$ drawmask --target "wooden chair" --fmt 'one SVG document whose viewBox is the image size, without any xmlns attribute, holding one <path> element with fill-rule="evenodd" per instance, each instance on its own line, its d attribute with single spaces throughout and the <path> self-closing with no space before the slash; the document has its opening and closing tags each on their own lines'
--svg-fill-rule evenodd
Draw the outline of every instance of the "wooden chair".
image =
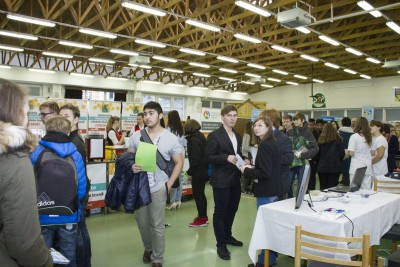
<svg viewBox="0 0 400 267">
<path fill-rule="evenodd" d="M 300 226 L 296 226 L 295 249 L 295 267 L 301 267 L 301 259 L 311 260 L 320 263 L 327 263 L 327 266 L 354 266 L 369 267 L 370 234 L 365 234 L 361 237 L 339 237 L 324 235 L 302 230 Z M 317 252 L 349 254 L 351 256 L 361 255 L 361 260 L 357 261 L 337 259 L 330 258 L 314 254 L 314 249 Z M 321 241 L 329 241 L 337 243 L 342 242 L 348 243 L 349 242 L 362 244 L 362 249 L 357 249 L 339 248 L 321 244 Z M 313 251 L 304 252 L 301 248 L 306 248 L 313 249 Z M 308 239 L 304 241 L 304 237 L 308 237 Z"/>
<path fill-rule="evenodd" d="M 374 182 L 374 191 L 380 191 L 398 194 L 400 194 L 400 180 L 398 181 L 393 181 L 379 180 L 375 179 Z M 387 239 L 392 241 L 392 246 L 391 250 L 393 254 L 398 248 L 398 243 L 396 242 L 400 241 L 400 224 L 395 224 L 389 231 L 382 236 L 383 239 Z"/>
</svg>

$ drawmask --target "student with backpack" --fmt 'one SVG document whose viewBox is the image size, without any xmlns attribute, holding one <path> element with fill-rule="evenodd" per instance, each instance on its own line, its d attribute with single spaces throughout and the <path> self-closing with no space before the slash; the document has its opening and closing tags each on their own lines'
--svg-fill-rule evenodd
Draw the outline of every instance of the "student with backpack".
<svg viewBox="0 0 400 267">
<path fill-rule="evenodd" d="M 58 236 L 59 244 L 59 249 L 62 254 L 70 260 L 68 267 L 76 267 L 77 225 L 80 219 L 81 201 L 86 193 L 86 175 L 84 165 L 81 154 L 77 150 L 76 146 L 72 143 L 69 134 L 71 131 L 71 123 L 64 117 L 58 116 L 48 120 L 46 127 L 47 134 L 39 141 L 39 145 L 31 155 L 31 160 L 34 166 L 36 179 L 38 199 L 37 197 L 37 204 L 39 211 L 39 219 L 46 245 L 50 249 L 54 244 L 53 239 Z"/>
</svg>

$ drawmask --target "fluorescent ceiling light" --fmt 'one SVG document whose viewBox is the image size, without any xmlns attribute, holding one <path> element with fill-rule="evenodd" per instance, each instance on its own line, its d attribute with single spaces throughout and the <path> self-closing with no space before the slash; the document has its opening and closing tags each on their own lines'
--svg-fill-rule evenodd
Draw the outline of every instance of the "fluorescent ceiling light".
<svg viewBox="0 0 400 267">
<path fill-rule="evenodd" d="M 318 62 L 320 60 L 318 59 L 308 55 L 301 55 L 299 56 L 310 61 L 314 62 Z"/>
<path fill-rule="evenodd" d="M 149 65 L 139 65 L 140 68 L 146 69 L 150 69 L 153 67 Z"/>
<path fill-rule="evenodd" d="M 235 79 L 224 77 L 218 77 L 219 79 L 227 81 L 235 81 Z"/>
<path fill-rule="evenodd" d="M 162 84 L 162 83 L 158 81 L 144 80 L 141 82 L 148 84 L 153 84 L 158 85 Z"/>
<path fill-rule="evenodd" d="M 158 60 L 169 62 L 176 63 L 177 61 L 177 60 L 173 58 L 161 56 L 155 55 L 151 58 Z"/>
<path fill-rule="evenodd" d="M 288 72 L 283 71 L 275 69 L 271 70 L 276 73 L 278 73 L 284 75 L 288 75 Z"/>
<path fill-rule="evenodd" d="M 317 79 L 313 79 L 312 81 L 319 83 L 324 83 L 324 81 Z"/>
<path fill-rule="evenodd" d="M 325 63 L 324 64 L 324 65 L 330 67 L 331 68 L 337 69 L 341 68 L 337 65 L 327 62 Z"/>
<path fill-rule="evenodd" d="M 231 73 L 235 73 L 233 74 L 239 73 L 235 70 L 226 68 L 219 68 L 219 71 Z"/>
<path fill-rule="evenodd" d="M 213 91 L 215 91 L 216 92 L 227 93 L 230 91 L 226 90 L 217 89 Z"/>
<path fill-rule="evenodd" d="M 257 78 L 261 78 L 261 75 L 259 75 L 251 73 L 245 73 L 246 76 Z"/>
<path fill-rule="evenodd" d="M 134 67 L 139 67 L 139 65 L 137 64 L 132 63 L 128 63 L 129 66 Z"/>
<path fill-rule="evenodd" d="M 194 76 L 205 77 L 209 78 L 210 76 L 211 78 L 211 75 L 202 73 L 195 73 L 197 72 L 193 73 Z"/>
<path fill-rule="evenodd" d="M 86 49 L 91 49 L 94 47 L 91 45 L 80 43 L 68 41 L 64 41 L 62 40 L 60 41 L 59 42 L 60 46 L 61 45 L 74 47 Z"/>
<path fill-rule="evenodd" d="M 361 74 L 360 77 L 367 79 L 371 79 L 371 77 L 367 75 L 363 74 Z"/>
<path fill-rule="evenodd" d="M 298 74 L 294 75 L 294 77 L 305 80 L 307 79 L 307 77 L 300 75 L 296 75 Z"/>
<path fill-rule="evenodd" d="M 189 65 L 203 68 L 210 68 L 210 65 L 201 63 L 193 62 L 189 62 Z"/>
<path fill-rule="evenodd" d="M 277 82 L 281 82 L 281 80 L 280 79 L 272 78 L 268 78 L 266 79 L 272 81 Z"/>
<path fill-rule="evenodd" d="M 379 64 L 382 62 L 374 58 L 368 57 L 367 56 L 366 60 L 375 64 Z"/>
<path fill-rule="evenodd" d="M 250 42 L 258 44 L 261 43 L 261 40 L 258 39 L 247 35 L 240 34 L 236 33 L 238 34 L 234 34 L 234 37 Z"/>
<path fill-rule="evenodd" d="M 357 72 L 354 71 L 350 69 L 344 69 L 344 71 L 348 73 L 353 74 L 353 75 L 357 73 Z"/>
<path fill-rule="evenodd" d="M 349 47 L 348 47 L 344 49 L 346 50 L 346 51 L 355 55 L 360 56 L 363 54 L 359 51 Z"/>
<path fill-rule="evenodd" d="M 91 57 L 90 59 L 89 57 L 89 61 L 93 62 L 102 63 L 111 64 L 115 64 L 115 61 L 113 60 L 98 58 Z"/>
<path fill-rule="evenodd" d="M 42 54 L 47 56 L 58 57 L 70 59 L 73 58 L 73 55 L 69 54 L 61 53 L 54 52 L 50 52 L 46 51 L 47 52 L 43 52 Z"/>
<path fill-rule="evenodd" d="M 101 37 L 113 39 L 117 38 L 117 35 L 112 33 L 101 31 L 84 28 L 82 28 L 78 30 L 80 31 L 78 32 L 91 35 Z"/>
<path fill-rule="evenodd" d="M 400 74 L 400 71 L 397 71 L 398 74 Z"/>
<path fill-rule="evenodd" d="M 56 72 L 52 70 L 47 70 L 39 69 L 29 68 L 28 71 L 42 73 L 51 74 L 55 74 Z"/>
<path fill-rule="evenodd" d="M 118 49 L 110 49 L 111 54 L 112 53 L 125 55 L 132 56 L 138 56 L 139 54 L 139 53 L 131 51 L 124 50 Z"/>
<path fill-rule="evenodd" d="M 266 10 L 258 6 L 252 4 L 245 1 L 235 1 L 235 4 L 243 8 L 258 14 L 262 16 L 267 17 L 271 16 L 272 14 Z"/>
<path fill-rule="evenodd" d="M 255 85 L 255 83 L 254 82 L 246 81 L 242 81 L 242 83 L 250 85 Z"/>
<path fill-rule="evenodd" d="M 7 14 L 7 18 L 13 20 L 29 23 L 43 26 L 50 27 L 55 27 L 56 25 L 55 23 L 47 20 L 39 19 L 31 17 L 19 15 L 9 14 Z"/>
<path fill-rule="evenodd" d="M 359 6 L 363 9 L 367 11 L 372 10 L 375 8 L 366 1 L 358 1 L 357 4 Z M 381 12 L 376 10 L 377 11 L 374 11 L 368 12 L 375 17 L 381 17 L 382 15 L 382 13 Z"/>
<path fill-rule="evenodd" d="M 71 76 L 73 76 L 87 78 L 94 78 L 94 75 L 87 74 L 77 73 L 70 73 Z"/>
<path fill-rule="evenodd" d="M 271 88 L 275 87 L 274 86 L 267 84 L 261 84 L 262 87 Z"/>
<path fill-rule="evenodd" d="M 340 43 L 327 36 L 323 35 L 319 35 L 318 38 L 330 44 L 335 46 L 339 46 L 340 44 Z"/>
<path fill-rule="evenodd" d="M 166 46 L 165 44 L 158 42 L 142 39 L 135 39 L 134 42 L 137 43 L 146 45 L 160 48 L 165 48 Z"/>
<path fill-rule="evenodd" d="M 203 87 L 196 86 L 192 87 L 193 89 L 204 90 L 208 90 L 208 88 L 207 87 Z"/>
<path fill-rule="evenodd" d="M 294 52 L 290 49 L 280 46 L 276 45 L 272 45 L 271 48 L 273 48 L 273 49 L 281 51 L 287 53 L 292 53 Z"/>
<path fill-rule="evenodd" d="M 188 24 L 205 29 L 216 32 L 220 32 L 220 29 L 218 27 L 202 22 L 196 20 L 188 19 L 185 22 Z"/>
<path fill-rule="evenodd" d="M 11 69 L 11 67 L 6 65 L 0 65 L 0 68 L 3 69 Z"/>
<path fill-rule="evenodd" d="M 127 81 L 128 79 L 127 78 L 123 78 L 119 77 L 108 76 L 108 77 L 105 78 L 111 80 L 112 80 Z"/>
<path fill-rule="evenodd" d="M 12 46 L 4 45 L 0 45 L 0 49 L 2 50 L 6 50 L 20 52 L 21 52 L 25 50 L 22 48 Z"/>
<path fill-rule="evenodd" d="M 238 60 L 233 58 L 222 56 L 217 56 L 217 59 L 224 61 L 230 62 L 233 63 L 237 63 L 240 61 Z"/>
<path fill-rule="evenodd" d="M 200 56 L 204 56 L 207 54 L 201 51 L 187 48 L 180 48 L 179 51 L 182 52 L 191 54 Z"/>
<path fill-rule="evenodd" d="M 261 65 L 252 63 L 248 63 L 247 66 L 255 68 L 264 70 L 265 69 L 267 68 Z"/>
<path fill-rule="evenodd" d="M 387 23 L 386 21 L 386 25 L 399 34 L 400 34 L 400 26 L 396 24 L 396 23 L 392 21 L 388 21 Z"/>
<path fill-rule="evenodd" d="M 312 32 L 308 29 L 304 27 L 298 27 L 295 29 L 303 33 L 308 34 Z"/>
<path fill-rule="evenodd" d="M 296 85 L 300 85 L 298 83 L 287 81 L 289 82 L 285 82 L 288 84 L 298 86 Z"/>
<path fill-rule="evenodd" d="M 5 36 L 17 38 L 31 40 L 38 40 L 38 37 L 34 36 L 35 35 L 25 34 L 13 32 L 2 30 L 0 30 L 0 35 L 4 35 Z"/>
<path fill-rule="evenodd" d="M 168 68 L 167 68 L 162 69 L 167 72 L 177 73 L 181 73 L 180 74 L 184 72 L 184 71 L 176 69 Z"/>
<path fill-rule="evenodd" d="M 234 92 L 235 94 L 242 95 L 248 95 L 248 93 L 244 92 Z"/>
<path fill-rule="evenodd" d="M 183 87 L 184 87 L 186 86 L 182 84 L 168 83 L 167 86 Z"/>
<path fill-rule="evenodd" d="M 152 14 L 158 16 L 165 16 L 166 14 L 167 13 L 159 9 L 157 9 L 140 4 L 127 1 L 123 1 L 121 5 L 126 8 L 132 9 L 146 13 Z"/>
</svg>

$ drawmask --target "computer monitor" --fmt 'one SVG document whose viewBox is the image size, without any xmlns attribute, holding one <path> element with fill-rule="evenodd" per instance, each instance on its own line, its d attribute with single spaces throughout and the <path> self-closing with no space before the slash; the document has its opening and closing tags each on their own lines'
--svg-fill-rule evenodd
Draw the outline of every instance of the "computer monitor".
<svg viewBox="0 0 400 267">
<path fill-rule="evenodd" d="M 301 183 L 299 186 L 298 194 L 296 198 L 295 210 L 299 209 L 300 208 L 303 201 L 308 188 L 308 186 L 310 175 L 310 166 L 307 161 L 305 167 L 304 165 L 304 170 Z"/>
</svg>

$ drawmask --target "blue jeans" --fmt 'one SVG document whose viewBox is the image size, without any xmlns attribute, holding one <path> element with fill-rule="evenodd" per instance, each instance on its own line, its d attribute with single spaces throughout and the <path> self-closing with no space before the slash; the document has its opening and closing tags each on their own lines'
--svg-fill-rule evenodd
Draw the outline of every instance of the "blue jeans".
<svg viewBox="0 0 400 267">
<path fill-rule="evenodd" d="M 304 170 L 304 164 L 301 166 L 296 166 L 290 169 L 291 185 L 288 194 L 288 198 L 293 198 L 294 196 L 294 192 L 293 187 L 294 181 L 297 175 L 298 181 L 298 186 L 302 185 L 301 184 L 303 174 Z"/>
<path fill-rule="evenodd" d="M 179 179 L 180 182 L 178 187 L 174 188 L 171 188 L 170 195 L 170 204 L 172 204 L 176 202 L 180 202 L 182 198 L 182 182 L 181 177 L 176 178 Z"/>
<path fill-rule="evenodd" d="M 76 259 L 77 237 L 77 224 L 69 224 L 65 225 L 61 225 L 43 226 L 41 227 L 42 231 L 42 235 L 44 236 L 45 243 L 48 248 L 52 248 L 54 245 L 54 238 L 57 234 L 59 241 L 59 250 L 64 256 L 70 260 L 70 264 L 63 266 L 70 267 L 76 267 Z"/>
<path fill-rule="evenodd" d="M 82 210 L 80 220 L 78 224 L 77 239 L 77 246 L 76 263 L 78 267 L 91 267 L 91 244 L 90 237 L 86 224 L 85 211 L 85 207 L 83 207 Z"/>
<path fill-rule="evenodd" d="M 278 200 L 278 196 L 274 196 L 272 197 L 256 197 L 257 206 L 257 210 L 262 205 L 269 204 L 274 202 Z M 269 255 L 269 265 L 272 265 L 276 263 L 276 260 L 278 256 L 278 253 L 270 250 Z M 264 250 L 261 250 L 261 252 L 258 256 L 258 263 L 264 265 Z"/>
</svg>

